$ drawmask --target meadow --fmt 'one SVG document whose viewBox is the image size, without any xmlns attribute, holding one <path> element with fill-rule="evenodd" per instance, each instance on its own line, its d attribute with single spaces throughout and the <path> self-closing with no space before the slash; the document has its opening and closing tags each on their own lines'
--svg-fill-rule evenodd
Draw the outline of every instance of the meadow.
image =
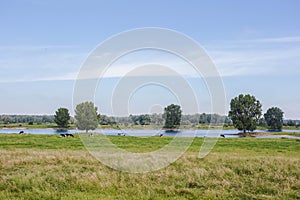
<svg viewBox="0 0 300 200">
<path fill-rule="evenodd" d="M 300 139 L 290 139 L 220 138 L 212 152 L 202 160 L 197 157 L 204 138 L 196 138 L 186 153 L 178 160 L 166 168 L 153 172 L 141 174 L 124 173 L 110 168 L 102 164 L 88 153 L 77 134 L 74 138 L 63 138 L 56 135 L 0 134 L 0 199 L 300 199 Z M 110 136 L 111 141 L 120 147 L 132 152 L 146 152 L 155 150 L 171 141 L 171 137 L 132 137 Z"/>
</svg>

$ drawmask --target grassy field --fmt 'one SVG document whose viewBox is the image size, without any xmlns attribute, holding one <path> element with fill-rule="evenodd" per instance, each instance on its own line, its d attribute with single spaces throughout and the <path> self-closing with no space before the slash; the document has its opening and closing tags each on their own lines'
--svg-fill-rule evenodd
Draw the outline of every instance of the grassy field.
<svg viewBox="0 0 300 200">
<path fill-rule="evenodd" d="M 272 132 L 269 134 L 274 135 L 286 135 L 295 136 L 299 136 L 300 138 L 300 131 L 298 132 Z"/>
<path fill-rule="evenodd" d="M 0 134 L 0 199 L 300 199 L 300 140 L 280 139 L 256 139 L 252 138 L 232 139 L 219 139 L 217 144 L 211 153 L 203 159 L 198 159 L 197 154 L 204 139 L 196 138 L 186 154 L 168 167 L 158 171 L 144 174 L 134 174 L 124 173 L 108 168 L 92 157 L 85 149 L 77 135 L 73 138 L 62 138 L 56 135 L 22 135 L 14 134 L 10 135 Z M 168 143 L 173 138 L 163 137 L 138 138 L 134 137 L 113 137 L 109 138 L 118 146 L 133 152 L 142 152 L 154 150 Z"/>
</svg>

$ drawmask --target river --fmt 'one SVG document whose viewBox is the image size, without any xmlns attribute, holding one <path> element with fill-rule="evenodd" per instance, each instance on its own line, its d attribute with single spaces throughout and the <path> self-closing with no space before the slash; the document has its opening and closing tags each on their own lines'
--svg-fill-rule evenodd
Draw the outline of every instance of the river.
<svg viewBox="0 0 300 200">
<path fill-rule="evenodd" d="M 214 137 L 218 137 L 222 134 L 227 138 L 238 138 L 239 136 L 233 134 L 236 134 L 240 131 L 236 130 L 183 130 L 176 132 L 170 132 L 162 130 L 144 130 L 128 129 L 124 130 L 106 129 L 97 129 L 89 132 L 97 134 L 114 135 L 137 136 L 156 136 L 158 135 L 171 136 L 202 137 L 210 136 Z M 70 130 L 61 132 L 54 129 L 11 129 L 0 129 L 0 134 L 9 134 L 20 133 L 21 130 L 26 134 L 63 134 L 67 133 L 74 134 L 85 131 L 75 130 Z M 291 136 L 285 135 L 285 133 L 292 132 L 300 132 L 300 130 L 282 130 L 282 135 L 272 135 L 272 132 L 265 130 L 257 130 L 254 132 L 263 132 L 269 135 L 256 136 L 256 138 L 296 138 L 300 139 L 300 137 L 295 136 Z"/>
</svg>

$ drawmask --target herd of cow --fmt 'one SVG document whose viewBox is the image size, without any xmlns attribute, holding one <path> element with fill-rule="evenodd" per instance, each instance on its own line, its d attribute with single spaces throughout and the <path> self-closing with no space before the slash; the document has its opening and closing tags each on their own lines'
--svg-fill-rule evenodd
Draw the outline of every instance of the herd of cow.
<svg viewBox="0 0 300 200">
<path fill-rule="evenodd" d="M 61 137 L 74 137 L 74 135 L 72 134 L 67 133 L 65 134 L 60 134 Z"/>
<path fill-rule="evenodd" d="M 61 137 L 74 137 L 74 135 L 69 133 L 65 133 L 67 134 L 60 134 Z M 20 131 L 19 134 L 24 134 L 24 131 Z"/>
<path fill-rule="evenodd" d="M 74 137 L 74 135 L 69 133 L 65 133 L 67 134 L 60 134 L 61 137 Z M 118 136 L 125 136 L 125 133 L 117 133 Z M 24 131 L 20 131 L 19 134 L 24 134 Z M 93 136 L 92 132 L 90 135 L 89 133 L 89 136 Z M 164 135 L 162 134 L 158 135 L 161 137 Z M 226 137 L 223 135 L 221 135 L 221 137 Z"/>
</svg>

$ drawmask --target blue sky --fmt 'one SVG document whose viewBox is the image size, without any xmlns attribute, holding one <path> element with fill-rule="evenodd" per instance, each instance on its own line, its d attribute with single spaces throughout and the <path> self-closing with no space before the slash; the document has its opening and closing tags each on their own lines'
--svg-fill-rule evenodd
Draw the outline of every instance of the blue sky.
<svg viewBox="0 0 300 200">
<path fill-rule="evenodd" d="M 194 39 L 203 46 L 216 65 L 223 79 L 227 97 L 228 110 L 230 99 L 241 93 L 249 93 L 256 96 L 262 103 L 264 111 L 271 106 L 279 106 L 285 113 L 285 118 L 300 119 L 300 95 L 298 91 L 300 84 L 300 2 L 288 0 L 282 1 L 277 0 L 251 1 L 126 1 L 52 1 L 30 0 L 18 1 L 0 1 L 0 24 L 1 28 L 0 47 L 0 114 L 53 114 L 58 107 L 63 106 L 72 109 L 72 96 L 74 81 L 82 64 L 93 49 L 104 40 L 117 33 L 131 29 L 145 27 L 159 27 L 172 29 L 183 33 Z M 118 77 L 114 75 L 105 80 L 107 91 L 100 91 L 96 103 L 102 113 L 110 114 L 109 105 L 109 94 L 110 89 Z M 191 85 L 199 92 L 198 96 L 202 103 L 201 110 L 209 113 L 207 92 L 198 88 L 206 88 L 202 84 L 190 78 Z M 134 112 L 146 112 L 142 106 L 135 108 Z M 139 95 L 146 98 L 146 92 Z"/>
</svg>

